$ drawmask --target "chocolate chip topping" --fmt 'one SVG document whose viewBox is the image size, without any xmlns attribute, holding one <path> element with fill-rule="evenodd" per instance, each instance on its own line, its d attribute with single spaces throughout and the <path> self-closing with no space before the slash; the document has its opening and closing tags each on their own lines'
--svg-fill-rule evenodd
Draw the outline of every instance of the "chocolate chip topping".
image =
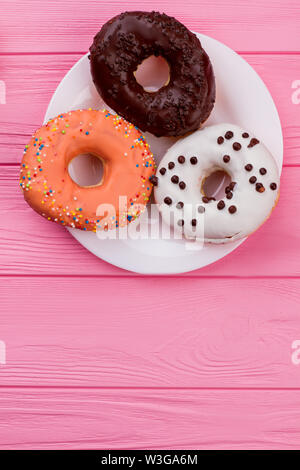
<svg viewBox="0 0 300 470">
<path fill-rule="evenodd" d="M 252 176 L 249 178 L 249 182 L 252 184 L 254 184 L 257 180 L 258 179 L 254 176 Z"/>
<path fill-rule="evenodd" d="M 256 183 L 256 191 L 258 191 L 258 192 L 262 193 L 266 190 L 265 189 L 262 183 Z"/>
<path fill-rule="evenodd" d="M 198 160 L 197 157 L 193 156 L 195 157 L 191 157 L 190 159 L 190 163 L 193 165 L 197 164 Z"/>
<path fill-rule="evenodd" d="M 227 191 L 226 198 L 228 199 L 232 199 L 233 195 L 233 194 L 230 190 L 228 193 Z"/>
<path fill-rule="evenodd" d="M 236 182 L 231 182 L 229 185 L 230 190 L 233 190 L 236 185 Z"/>
<path fill-rule="evenodd" d="M 217 140 L 217 142 L 219 145 L 223 143 L 224 142 L 224 138 L 221 136 L 219 136 Z"/>
<path fill-rule="evenodd" d="M 270 189 L 272 190 L 276 190 L 277 188 L 277 184 L 274 182 L 273 181 L 270 185 Z"/>
<path fill-rule="evenodd" d="M 197 224 L 197 220 L 196 219 L 192 219 L 191 222 L 191 224 L 194 228 Z"/>
<path fill-rule="evenodd" d="M 244 165 L 246 166 L 244 167 L 246 171 L 250 172 L 253 168 L 253 165 L 251 164 L 246 164 L 248 165 Z"/>
<path fill-rule="evenodd" d="M 181 155 L 181 156 L 178 157 L 178 161 L 181 165 L 182 164 L 185 162 L 185 157 Z"/>
<path fill-rule="evenodd" d="M 185 182 L 181 181 L 179 184 L 180 189 L 182 189 L 182 190 L 186 188 L 186 186 Z"/>
<path fill-rule="evenodd" d="M 217 205 L 217 207 L 220 211 L 221 210 L 225 208 L 225 202 L 222 200 L 220 200 Z"/>
<path fill-rule="evenodd" d="M 175 163 L 173 162 L 169 162 L 168 167 L 170 170 L 174 168 L 175 167 Z"/>
<path fill-rule="evenodd" d="M 239 151 L 241 148 L 242 147 L 240 143 L 236 142 L 233 143 L 233 148 L 235 151 Z"/>
<path fill-rule="evenodd" d="M 182 227 L 184 224 L 184 220 L 183 219 L 179 219 L 177 223 L 179 227 L 180 225 Z"/>
<path fill-rule="evenodd" d="M 245 131 L 242 135 L 243 138 L 249 138 L 249 134 L 246 132 Z"/>
<path fill-rule="evenodd" d="M 229 213 L 231 213 L 232 214 L 236 212 L 237 210 L 236 206 L 232 205 L 228 208 Z"/>
<path fill-rule="evenodd" d="M 231 189 L 228 185 L 226 188 L 225 186 L 225 192 L 226 194 L 231 191 Z"/>
<path fill-rule="evenodd" d="M 198 212 L 201 214 L 205 212 L 205 207 L 200 205 L 198 208 Z"/>
<path fill-rule="evenodd" d="M 223 157 L 223 161 L 226 163 L 228 163 L 230 160 L 230 156 L 228 155 L 224 155 Z"/>
<path fill-rule="evenodd" d="M 161 175 L 164 175 L 166 172 L 166 168 L 163 167 L 159 170 Z"/>
<path fill-rule="evenodd" d="M 254 138 L 252 138 L 248 146 L 248 148 L 251 148 L 260 143 L 258 139 Z"/>
<path fill-rule="evenodd" d="M 165 204 L 170 205 L 172 204 L 172 199 L 169 197 L 165 197 L 164 200 Z"/>
<path fill-rule="evenodd" d="M 179 177 L 177 175 L 173 175 L 171 178 L 171 182 L 175 184 L 178 184 L 179 180 Z"/>
<path fill-rule="evenodd" d="M 260 168 L 259 172 L 260 172 L 261 175 L 265 175 L 267 172 L 268 171 L 264 168 Z"/>
<path fill-rule="evenodd" d="M 176 206 L 176 208 L 181 209 L 184 207 L 184 203 L 181 201 L 179 201 Z"/>
<path fill-rule="evenodd" d="M 213 197 L 209 197 L 206 196 L 202 197 L 202 201 L 205 203 L 209 203 L 211 201 L 215 201 L 217 200 Z"/>
<path fill-rule="evenodd" d="M 123 13 L 111 19 L 103 25 L 100 31 L 95 37 L 90 50 L 90 61 L 92 77 L 98 91 L 108 105 L 130 122 L 138 127 L 143 131 L 148 131 L 157 136 L 182 135 L 198 129 L 200 124 L 206 120 L 212 110 L 215 99 L 215 81 L 211 63 L 198 38 L 181 23 L 173 17 L 153 11 L 149 12 L 132 11 Z M 171 82 L 156 92 L 150 93 L 144 90 L 142 86 L 133 79 L 132 73 L 144 59 L 152 55 L 165 57 L 170 65 Z"/>
<path fill-rule="evenodd" d="M 232 138 L 234 134 L 233 133 L 232 131 L 227 131 L 225 134 L 225 138 L 228 140 Z"/>
<path fill-rule="evenodd" d="M 152 186 L 157 186 L 158 184 L 158 177 L 155 176 L 155 175 L 151 175 L 153 176 L 150 176 L 149 181 L 154 185 Z"/>
</svg>

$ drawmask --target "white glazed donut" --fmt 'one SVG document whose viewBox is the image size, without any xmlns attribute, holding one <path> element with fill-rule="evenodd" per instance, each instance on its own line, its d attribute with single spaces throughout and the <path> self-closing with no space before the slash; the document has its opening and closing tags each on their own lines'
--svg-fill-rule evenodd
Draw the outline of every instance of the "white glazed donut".
<svg viewBox="0 0 300 470">
<path fill-rule="evenodd" d="M 253 232 L 267 219 L 277 202 L 279 194 L 279 173 L 275 160 L 265 146 L 247 132 L 235 125 L 229 124 L 219 124 L 204 128 L 175 143 L 164 156 L 152 181 L 155 187 L 155 199 L 164 221 L 172 226 L 175 231 L 181 231 L 184 237 L 190 239 L 198 239 L 213 243 L 225 243 L 246 237 Z M 226 193 L 221 200 L 208 200 L 203 191 L 203 185 L 206 178 L 217 170 L 225 171 L 231 179 L 230 185 L 226 187 Z"/>
</svg>

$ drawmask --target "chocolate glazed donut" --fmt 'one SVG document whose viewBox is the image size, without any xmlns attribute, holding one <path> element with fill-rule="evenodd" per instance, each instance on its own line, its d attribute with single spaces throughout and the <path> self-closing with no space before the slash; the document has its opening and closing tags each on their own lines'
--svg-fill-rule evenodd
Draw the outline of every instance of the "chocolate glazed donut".
<svg viewBox="0 0 300 470">
<path fill-rule="evenodd" d="M 96 36 L 90 49 L 91 72 L 95 86 L 105 102 L 119 114 L 138 127 L 143 131 L 148 131 L 157 136 L 179 136 L 195 130 L 207 119 L 213 109 L 215 98 L 215 81 L 211 63 L 198 38 L 176 19 L 157 12 L 125 12 L 108 21 Z M 136 80 L 134 74 L 139 64 L 151 55 L 161 56 L 168 62 L 170 69 L 170 77 L 168 83 L 156 92 L 147 92 Z"/>
</svg>

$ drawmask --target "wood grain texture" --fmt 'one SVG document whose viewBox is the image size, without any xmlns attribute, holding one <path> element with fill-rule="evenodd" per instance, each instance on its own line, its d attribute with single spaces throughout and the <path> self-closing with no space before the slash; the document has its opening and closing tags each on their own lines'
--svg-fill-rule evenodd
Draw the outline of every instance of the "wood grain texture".
<svg viewBox="0 0 300 470">
<path fill-rule="evenodd" d="M 69 390 L 55 389 L 7 389 L 3 388 L 0 397 L 0 440 L 2 449 L 172 449 L 300 449 L 300 401 L 299 394 L 291 391 L 179 390 L 123 390 L 73 389 Z"/>
<path fill-rule="evenodd" d="M 222 0 L 201 0 L 190 0 L 184 3 L 178 0 L 145 0 L 141 1 L 131 0 L 125 3 L 120 0 L 89 0 L 88 5 L 84 2 L 71 0 L 50 0 L 43 2 L 36 0 L 14 0 L 12 8 L 12 0 L 1 0 L 1 8 L 6 14 L 1 16 L 1 23 L 0 50 L 4 52 L 63 52 L 86 51 L 90 45 L 93 37 L 107 20 L 125 10 L 154 10 L 163 11 L 170 15 L 174 15 L 190 29 L 212 36 L 239 51 L 269 51 L 299 51 L 300 43 L 300 33 L 296 19 L 300 12 L 299 0 L 255 0 L 248 2 L 233 0 L 229 3 Z"/>
<path fill-rule="evenodd" d="M 0 385 L 131 387 L 165 387 L 262 388 L 269 387 L 300 388 L 300 367 L 292 363 L 292 341 L 300 339 L 299 321 L 300 279 L 191 279 L 149 278 L 134 279 L 122 278 L 111 279 L 2 277 L 0 288 L 0 334 L 7 347 L 7 364 L 0 369 Z"/>
<path fill-rule="evenodd" d="M 0 106 L 0 163 L 19 163 L 23 149 L 30 136 L 42 123 L 50 98 L 61 80 L 65 74 L 79 58 L 79 54 L 70 55 L 52 55 L 0 56 L 0 79 L 5 81 L 7 90 L 6 105 Z M 285 142 L 284 164 L 300 164 L 300 127 L 299 122 L 300 104 L 293 104 L 292 97 L 297 90 L 292 88 L 292 83 L 299 78 L 300 55 L 295 54 L 289 55 L 273 54 L 275 55 L 245 54 L 243 56 L 259 74 L 265 82 L 274 98 L 282 123 Z"/>
<path fill-rule="evenodd" d="M 25 202 L 22 194 L 18 187 L 19 167 L 0 166 L 0 274 L 21 275 L 31 274 L 36 275 L 79 275 L 84 276 L 99 275 L 134 276 L 95 257 L 81 246 L 64 228 L 49 222 L 34 212 Z M 284 276 L 300 276 L 300 221 L 297 215 L 300 211 L 300 168 L 289 167 L 284 169 L 281 184 L 281 195 L 278 205 L 267 222 L 241 246 L 229 256 L 208 267 L 182 275 L 186 277 L 227 276 L 231 277 Z"/>
</svg>

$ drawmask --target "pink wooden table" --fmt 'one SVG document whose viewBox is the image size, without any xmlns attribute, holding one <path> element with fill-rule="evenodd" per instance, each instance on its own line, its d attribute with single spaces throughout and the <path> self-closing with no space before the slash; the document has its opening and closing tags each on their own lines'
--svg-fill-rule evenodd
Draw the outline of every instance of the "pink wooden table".
<svg viewBox="0 0 300 470">
<path fill-rule="evenodd" d="M 0 0 L 0 286 L 0 363 L 0 398 L 0 445 L 1 449 L 24 448 L 125 448 L 231 448 L 300 448 L 300 351 L 300 286 L 300 0 L 190 0 L 128 0 L 126 9 L 156 9 L 174 15 L 191 29 L 214 37 L 238 51 L 260 74 L 272 93 L 282 121 L 285 145 L 281 200 L 270 220 L 232 255 L 205 269 L 177 277 L 145 277 L 128 273 L 102 262 L 84 249 L 62 228 L 43 220 L 26 206 L 18 187 L 18 172 L 23 147 L 30 135 L 41 123 L 51 95 L 66 72 L 88 48 L 94 35 L 106 20 L 124 9 L 122 0 L 46 0 Z"/>
</svg>

